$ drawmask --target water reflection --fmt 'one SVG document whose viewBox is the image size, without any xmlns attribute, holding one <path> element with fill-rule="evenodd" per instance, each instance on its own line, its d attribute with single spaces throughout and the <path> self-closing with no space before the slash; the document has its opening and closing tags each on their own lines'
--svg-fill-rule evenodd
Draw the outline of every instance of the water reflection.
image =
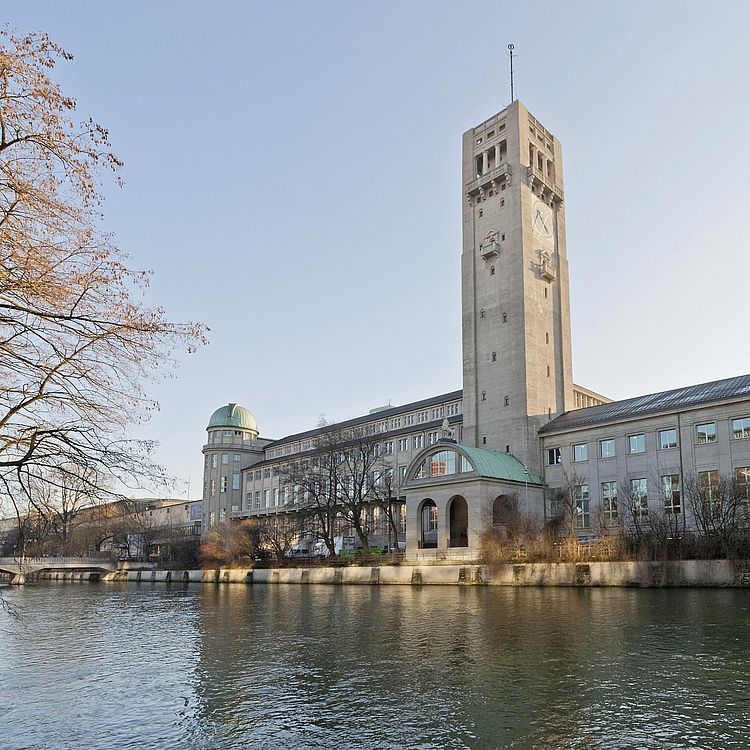
<svg viewBox="0 0 750 750">
<path fill-rule="evenodd" d="M 26 609 L 23 626 L 8 629 L 0 643 L 0 679 L 11 721 L 11 748 L 131 747 L 216 749 L 233 748 L 580 748 L 745 747 L 750 682 L 748 592 L 727 590 L 509 589 L 441 587 L 223 586 L 182 589 L 147 585 L 124 587 L 67 585 L 13 592 Z"/>
</svg>

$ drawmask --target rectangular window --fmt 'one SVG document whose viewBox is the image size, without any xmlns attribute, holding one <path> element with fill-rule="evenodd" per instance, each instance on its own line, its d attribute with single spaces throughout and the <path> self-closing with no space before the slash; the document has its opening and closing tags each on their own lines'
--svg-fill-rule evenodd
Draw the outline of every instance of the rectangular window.
<svg viewBox="0 0 750 750">
<path fill-rule="evenodd" d="M 238 473 L 233 473 L 232 478 L 232 489 L 235 490 L 239 490 L 240 488 L 240 474 Z"/>
<path fill-rule="evenodd" d="M 659 450 L 671 449 L 676 448 L 678 444 L 677 439 L 677 430 L 673 428 L 671 429 L 661 430 L 658 432 L 659 446 Z"/>
<path fill-rule="evenodd" d="M 279 503 L 279 489 L 274 487 L 273 492 L 273 503 L 274 507 L 278 507 Z"/>
<path fill-rule="evenodd" d="M 424 435 L 417 435 L 413 437 L 413 448 L 416 450 L 422 449 L 424 445 Z"/>
<path fill-rule="evenodd" d="M 575 524 L 576 528 L 590 528 L 590 509 L 589 488 L 586 483 L 575 488 L 574 496 L 575 508 Z"/>
<path fill-rule="evenodd" d="M 221 476 L 220 481 L 220 492 L 222 493 L 226 493 L 227 489 L 227 476 Z"/>
<path fill-rule="evenodd" d="M 223 523 L 225 521 L 226 517 L 226 508 L 220 508 L 219 513 L 219 523 Z"/>
<path fill-rule="evenodd" d="M 406 532 L 406 504 L 402 503 L 399 507 L 399 529 L 400 533 L 405 534 Z"/>
<path fill-rule="evenodd" d="M 392 441 L 386 441 L 384 444 L 384 453 L 387 454 L 393 454 L 394 450 L 394 442 Z"/>
<path fill-rule="evenodd" d="M 240 454 L 233 454 L 233 462 L 240 462 L 241 458 Z"/>
<path fill-rule="evenodd" d="M 680 480 L 679 474 L 674 474 L 670 475 L 665 475 L 661 477 L 664 502 L 664 507 L 665 513 L 674 514 L 678 514 L 682 512 L 681 503 Z"/>
<path fill-rule="evenodd" d="M 732 419 L 732 433 L 733 439 L 739 439 L 750 438 L 750 417 Z"/>
<path fill-rule="evenodd" d="M 217 453 L 216 455 L 215 453 L 211 455 L 211 464 L 212 468 L 217 468 Z"/>
<path fill-rule="evenodd" d="M 647 480 L 644 478 L 630 479 L 630 489 L 633 513 L 635 518 L 644 518 L 648 516 L 648 497 Z"/>
<path fill-rule="evenodd" d="M 615 448 L 615 439 L 604 439 L 599 441 L 599 458 L 608 458 L 615 457 L 616 453 Z"/>
<path fill-rule="evenodd" d="M 405 415 L 404 420 L 405 426 L 411 426 L 415 424 L 415 414 L 411 414 L 406 416 Z"/>
<path fill-rule="evenodd" d="M 399 450 L 400 452 L 404 452 L 408 450 L 408 438 L 402 438 L 400 439 L 399 440 Z"/>
<path fill-rule="evenodd" d="M 399 472 L 399 486 L 403 486 L 403 485 L 405 481 L 407 466 L 400 466 L 398 470 Z"/>
<path fill-rule="evenodd" d="M 429 445 L 432 445 L 437 443 L 439 439 L 439 432 L 436 431 L 428 433 L 428 441 Z"/>
<path fill-rule="evenodd" d="M 222 465 L 225 465 L 229 463 L 229 458 L 228 454 L 222 454 L 221 457 L 221 461 Z"/>
<path fill-rule="evenodd" d="M 601 486 L 602 490 L 602 511 L 604 520 L 606 524 L 612 524 L 617 521 L 618 516 L 617 501 L 617 483 L 613 481 L 603 482 Z"/>
<path fill-rule="evenodd" d="M 429 419 L 429 412 L 425 410 L 426 411 L 419 412 L 418 417 L 418 422 L 421 423 L 427 422 Z"/>
<path fill-rule="evenodd" d="M 269 490 L 264 490 L 263 493 L 264 503 L 264 507 L 267 508 L 269 507 L 269 500 L 270 494 Z"/>
<path fill-rule="evenodd" d="M 696 425 L 696 430 L 697 442 L 701 444 L 715 443 L 717 438 L 716 426 L 715 422 L 708 423 L 700 424 Z"/>
<path fill-rule="evenodd" d="M 397 429 L 401 428 L 402 421 L 401 418 L 395 418 L 391 420 L 391 429 Z"/>
<path fill-rule="evenodd" d="M 548 456 L 548 465 L 558 465 L 562 463 L 562 453 L 561 448 L 557 447 L 558 448 L 551 448 L 547 450 Z"/>
<path fill-rule="evenodd" d="M 631 454 L 645 453 L 645 434 L 638 434 L 636 435 L 632 435 L 628 437 L 628 452 Z"/>
<path fill-rule="evenodd" d="M 735 470 L 736 479 L 740 496 L 745 503 L 750 502 L 750 467 L 740 467 Z"/>
<path fill-rule="evenodd" d="M 572 462 L 588 461 L 587 451 L 588 445 L 585 443 L 580 444 L 574 444 L 572 447 Z"/>
<path fill-rule="evenodd" d="M 216 480 L 211 478 L 210 483 L 210 493 L 212 497 L 216 496 Z"/>
<path fill-rule="evenodd" d="M 256 491 L 255 493 L 254 500 L 254 506 L 256 510 L 260 509 L 260 491 Z"/>
<path fill-rule="evenodd" d="M 256 480 L 260 480 L 262 478 L 262 474 L 261 470 L 257 469 L 259 470 L 255 470 L 255 478 Z"/>
</svg>

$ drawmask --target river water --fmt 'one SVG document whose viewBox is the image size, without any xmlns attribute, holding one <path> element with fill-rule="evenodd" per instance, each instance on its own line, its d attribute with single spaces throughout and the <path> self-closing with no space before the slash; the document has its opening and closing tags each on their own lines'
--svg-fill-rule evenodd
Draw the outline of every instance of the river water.
<svg viewBox="0 0 750 750">
<path fill-rule="evenodd" d="M 160 584 L 52 584 L 5 590 L 5 596 L 20 609 L 20 621 L 0 615 L 0 749 L 5 750 L 124 750 L 272 748 L 421 748 L 750 748 L 750 591 L 364 586 L 234 585 L 171 587 Z"/>
</svg>

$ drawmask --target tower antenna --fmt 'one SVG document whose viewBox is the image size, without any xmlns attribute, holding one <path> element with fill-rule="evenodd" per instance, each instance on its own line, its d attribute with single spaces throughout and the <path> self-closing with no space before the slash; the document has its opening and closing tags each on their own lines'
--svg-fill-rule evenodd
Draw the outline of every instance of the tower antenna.
<svg viewBox="0 0 750 750">
<path fill-rule="evenodd" d="M 513 70 L 514 44 L 508 44 L 508 47 L 510 59 L 510 84 L 511 104 L 514 100 L 514 68 Z"/>
</svg>

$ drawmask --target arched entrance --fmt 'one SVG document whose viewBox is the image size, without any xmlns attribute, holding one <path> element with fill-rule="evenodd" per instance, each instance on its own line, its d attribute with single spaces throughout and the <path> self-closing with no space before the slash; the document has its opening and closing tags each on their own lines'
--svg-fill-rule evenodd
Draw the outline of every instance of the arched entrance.
<svg viewBox="0 0 750 750">
<path fill-rule="evenodd" d="M 466 500 L 460 496 L 456 496 L 451 500 L 449 508 L 450 537 L 449 542 L 450 547 L 468 547 L 468 508 Z"/>
<path fill-rule="evenodd" d="M 437 507 L 434 501 L 427 499 L 422 502 L 419 516 L 420 518 L 420 534 L 419 547 L 423 549 L 437 548 L 438 520 Z"/>
<path fill-rule="evenodd" d="M 492 515 L 492 520 L 493 526 L 499 526 L 506 525 L 512 522 L 517 515 L 518 511 L 518 503 L 516 497 L 509 495 L 500 495 L 495 500 L 493 504 Z"/>
</svg>

